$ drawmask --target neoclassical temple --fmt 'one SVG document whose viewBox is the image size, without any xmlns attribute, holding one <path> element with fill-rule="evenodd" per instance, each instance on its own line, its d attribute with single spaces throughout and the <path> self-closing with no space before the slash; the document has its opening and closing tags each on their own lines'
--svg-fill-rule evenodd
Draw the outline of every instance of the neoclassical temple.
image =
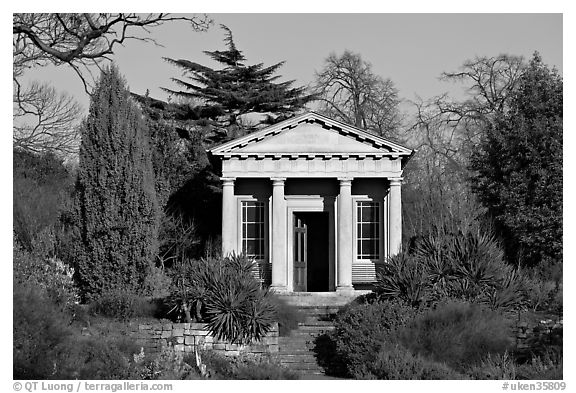
<svg viewBox="0 0 576 393">
<path fill-rule="evenodd" d="M 374 282 L 378 266 L 384 263 L 387 257 L 399 252 L 401 245 L 401 189 L 403 169 L 414 151 L 354 127 L 312 112 L 308 112 L 216 147 L 210 152 L 222 160 L 223 201 L 222 206 L 222 253 L 243 253 L 258 260 L 262 279 L 278 292 L 350 292 Z"/>
</svg>

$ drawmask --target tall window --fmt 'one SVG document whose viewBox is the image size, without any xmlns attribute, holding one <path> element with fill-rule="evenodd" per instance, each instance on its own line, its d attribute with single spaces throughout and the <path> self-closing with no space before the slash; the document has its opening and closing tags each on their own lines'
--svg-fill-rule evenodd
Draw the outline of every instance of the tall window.
<svg viewBox="0 0 576 393">
<path fill-rule="evenodd" d="M 380 205 L 376 202 L 366 202 L 362 201 L 357 203 L 357 258 L 371 260 L 380 259 Z"/>
<path fill-rule="evenodd" d="M 242 203 L 242 252 L 247 256 L 257 259 L 264 259 L 265 255 L 264 242 L 264 202 L 244 201 Z"/>
</svg>

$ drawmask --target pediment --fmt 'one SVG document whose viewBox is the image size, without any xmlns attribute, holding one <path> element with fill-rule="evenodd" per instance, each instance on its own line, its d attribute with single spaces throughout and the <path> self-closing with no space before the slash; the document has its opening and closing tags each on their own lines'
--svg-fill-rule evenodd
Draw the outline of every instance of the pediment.
<svg viewBox="0 0 576 393">
<path fill-rule="evenodd" d="M 289 129 L 284 132 L 269 137 L 257 142 L 248 144 L 235 150 L 236 153 L 345 153 L 381 153 L 381 150 L 372 146 L 343 135 L 332 129 L 328 129 L 317 123 L 313 123 L 303 122 L 294 127 Z"/>
<path fill-rule="evenodd" d="M 309 112 L 284 121 L 243 137 L 230 141 L 211 150 L 212 154 L 224 156 L 297 156 L 304 155 L 308 157 L 313 156 L 386 156 L 407 158 L 412 155 L 413 151 L 385 139 L 366 132 L 360 129 L 328 118 L 313 112 Z"/>
</svg>

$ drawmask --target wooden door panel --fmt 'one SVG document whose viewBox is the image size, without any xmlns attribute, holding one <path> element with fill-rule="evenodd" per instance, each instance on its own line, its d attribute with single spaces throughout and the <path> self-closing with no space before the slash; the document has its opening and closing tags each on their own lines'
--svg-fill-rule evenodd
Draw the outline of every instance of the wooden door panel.
<svg viewBox="0 0 576 393">
<path fill-rule="evenodd" d="M 293 267 L 294 265 L 294 291 L 298 292 L 307 291 L 307 238 L 307 226 L 303 219 L 295 217 L 294 238 Z"/>
</svg>

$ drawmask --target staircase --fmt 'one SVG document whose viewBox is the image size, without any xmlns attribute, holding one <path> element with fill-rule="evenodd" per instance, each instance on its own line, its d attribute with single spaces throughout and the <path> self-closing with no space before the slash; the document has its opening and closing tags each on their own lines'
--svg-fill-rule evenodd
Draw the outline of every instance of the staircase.
<svg viewBox="0 0 576 393">
<path fill-rule="evenodd" d="M 302 379 L 320 379 L 329 378 L 326 374 L 326 370 L 338 370 L 340 366 L 334 363 L 334 356 L 329 355 L 333 349 L 330 342 L 325 335 L 334 329 L 333 319 L 336 313 L 346 304 L 361 293 L 357 292 L 353 295 L 343 295 L 332 292 L 328 293 L 299 293 L 287 294 L 282 296 L 287 302 L 299 308 L 305 315 L 304 321 L 299 324 L 298 329 L 291 331 L 288 337 L 279 337 L 279 345 L 278 360 L 280 364 L 299 374 Z"/>
</svg>

